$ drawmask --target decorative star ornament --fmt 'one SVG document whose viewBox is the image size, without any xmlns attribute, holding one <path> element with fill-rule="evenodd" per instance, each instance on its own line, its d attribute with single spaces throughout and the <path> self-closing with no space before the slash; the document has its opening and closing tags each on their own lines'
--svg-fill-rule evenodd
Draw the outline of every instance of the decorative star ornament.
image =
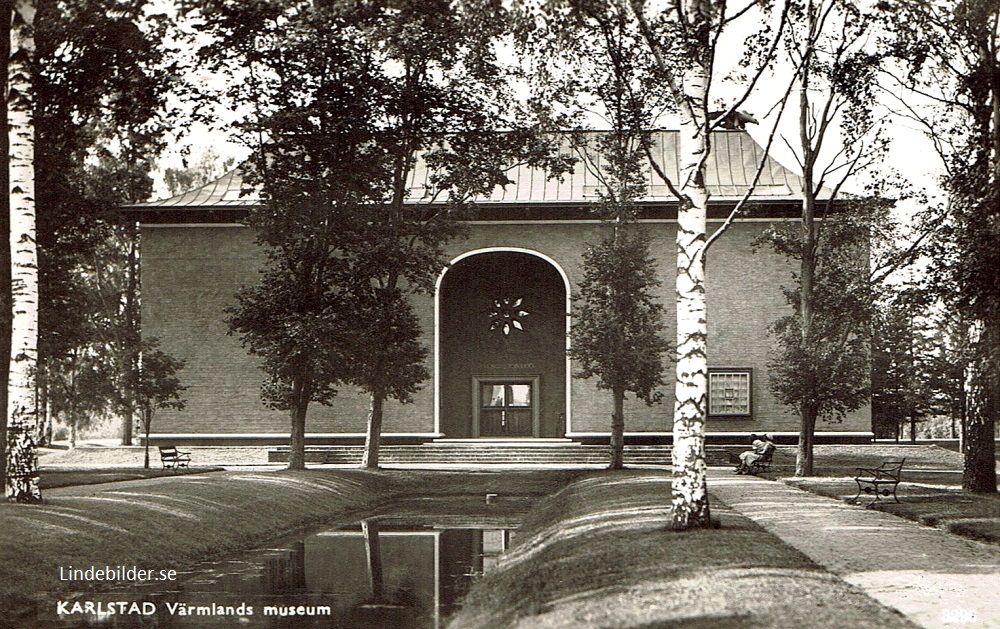
<svg viewBox="0 0 1000 629">
<path fill-rule="evenodd" d="M 505 336 L 509 335 L 512 330 L 524 330 L 522 319 L 530 314 L 527 310 L 522 309 L 523 298 L 520 297 L 514 300 L 507 298 L 498 299 L 494 300 L 494 309 L 489 313 L 490 323 L 489 332 L 499 331 Z"/>
</svg>

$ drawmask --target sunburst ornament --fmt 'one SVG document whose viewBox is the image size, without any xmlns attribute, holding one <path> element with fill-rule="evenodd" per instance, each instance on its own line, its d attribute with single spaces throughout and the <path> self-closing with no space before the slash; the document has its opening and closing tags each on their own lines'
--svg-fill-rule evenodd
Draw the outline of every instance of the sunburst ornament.
<svg viewBox="0 0 1000 629">
<path fill-rule="evenodd" d="M 524 331 L 522 319 L 530 314 L 522 308 L 523 297 L 512 300 L 508 298 L 498 299 L 494 300 L 494 309 L 489 313 L 490 323 L 489 332 L 499 331 L 505 336 L 509 335 L 512 330 L 517 330 Z"/>
</svg>

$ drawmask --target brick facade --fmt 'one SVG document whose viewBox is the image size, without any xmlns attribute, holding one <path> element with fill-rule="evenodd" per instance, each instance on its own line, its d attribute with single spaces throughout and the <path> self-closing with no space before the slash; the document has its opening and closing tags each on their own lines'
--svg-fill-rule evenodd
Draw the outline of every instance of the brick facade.
<svg viewBox="0 0 1000 629">
<path fill-rule="evenodd" d="M 235 224 L 189 224 L 142 226 L 143 334 L 161 339 L 164 350 L 187 361 L 180 377 L 187 386 L 185 411 L 159 411 L 153 426 L 153 434 L 202 436 L 207 442 L 225 435 L 276 435 L 270 441 L 289 431 L 286 414 L 265 409 L 258 398 L 261 373 L 235 337 L 227 335 L 225 312 L 239 287 L 257 282 L 262 256 L 249 229 Z M 791 281 L 792 265 L 764 249 L 751 253 L 751 243 L 769 224 L 766 220 L 738 222 L 714 244 L 708 256 L 709 366 L 752 369 L 752 414 L 749 418 L 709 419 L 708 433 L 797 433 L 797 414 L 777 403 L 767 390 L 767 361 L 772 342 L 767 333 L 768 324 L 789 311 L 779 288 Z M 516 249 L 539 253 L 555 262 L 574 290 L 581 276 L 581 256 L 585 243 L 599 241 L 603 227 L 595 221 L 493 221 L 471 222 L 466 236 L 449 244 L 448 253 L 452 259 L 477 250 Z M 345 387 L 329 408 L 314 403 L 310 408 L 306 432 L 331 438 L 364 433 L 368 398 Z M 411 405 L 387 404 L 384 432 L 389 435 L 437 436 L 447 421 L 435 417 L 435 388 L 441 386 L 440 376 L 427 381 Z M 573 378 L 570 384 L 568 436 L 607 435 L 611 409 L 609 393 L 595 389 L 593 382 Z M 650 235 L 661 278 L 660 297 L 664 304 L 669 338 L 673 338 L 674 221 L 666 219 L 643 222 Z M 627 405 L 626 430 L 630 433 L 666 434 L 671 431 L 672 391 L 668 389 L 663 403 L 652 407 L 633 402 Z M 421 295 L 415 303 L 430 354 L 428 369 L 434 374 L 435 299 Z M 819 425 L 819 432 L 870 434 L 870 411 L 866 406 L 840 423 Z M 721 223 L 709 222 L 712 230 Z"/>
</svg>

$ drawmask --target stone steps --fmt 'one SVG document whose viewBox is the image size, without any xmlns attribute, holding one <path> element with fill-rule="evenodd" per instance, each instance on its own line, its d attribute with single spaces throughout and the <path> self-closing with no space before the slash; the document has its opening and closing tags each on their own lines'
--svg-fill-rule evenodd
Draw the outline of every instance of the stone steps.
<svg viewBox="0 0 1000 629">
<path fill-rule="evenodd" d="M 403 465 L 426 466 L 463 464 L 497 466 L 512 465 L 606 465 L 611 461 L 607 445 L 585 445 L 568 441 L 552 443 L 511 442 L 495 443 L 474 441 L 466 443 L 444 443 L 432 442 L 419 445 L 388 445 L 380 447 L 379 462 L 383 465 Z M 361 465 L 363 445 L 342 445 L 338 446 L 306 446 L 306 462 L 341 465 Z M 624 456 L 625 464 L 652 464 L 669 465 L 671 460 L 671 447 L 666 445 L 630 445 L 625 447 Z M 710 447 L 705 450 L 709 465 L 731 465 L 734 454 L 730 448 Z M 280 446 L 269 450 L 269 462 L 286 462 L 288 458 L 288 447 Z"/>
</svg>

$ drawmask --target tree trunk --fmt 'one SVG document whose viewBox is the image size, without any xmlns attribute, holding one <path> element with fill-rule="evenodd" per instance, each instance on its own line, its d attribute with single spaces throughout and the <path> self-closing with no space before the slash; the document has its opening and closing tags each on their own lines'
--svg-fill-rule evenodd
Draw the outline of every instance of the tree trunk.
<svg viewBox="0 0 1000 629">
<path fill-rule="evenodd" d="M 800 283 L 799 310 L 801 326 L 800 339 L 803 350 L 807 352 L 812 345 L 814 309 L 814 294 L 817 248 L 817 239 L 815 221 L 815 208 L 814 169 L 816 154 L 812 143 L 810 131 L 811 109 L 809 99 L 809 75 L 807 66 L 803 71 L 799 103 L 799 133 L 803 160 L 801 232 L 800 251 Z M 809 476 L 813 474 L 813 444 L 818 408 L 813 404 L 802 402 L 801 407 L 800 427 L 795 476 Z M 807 396 L 817 384 L 811 377 L 805 390 Z"/>
<path fill-rule="evenodd" d="M 704 448 L 704 431 L 707 409 L 707 330 L 705 282 L 705 261 L 708 193 L 705 176 L 710 147 L 708 115 L 708 95 L 714 56 L 714 34 L 725 17 L 725 2 L 721 0 L 687 0 L 669 4 L 660 18 L 683 23 L 684 36 L 676 40 L 687 62 L 680 70 L 669 57 L 676 52 L 657 38 L 644 12 L 645 2 L 632 0 L 629 4 L 658 67 L 666 79 L 671 98 L 677 109 L 680 130 L 679 135 L 678 212 L 676 242 L 676 371 L 672 458 L 672 529 L 711 526 L 707 487 L 707 467 Z"/>
<path fill-rule="evenodd" d="M 609 469 L 616 470 L 623 469 L 624 463 L 624 428 L 625 424 L 624 413 L 624 402 L 625 394 L 624 390 L 613 390 L 613 399 L 614 407 L 612 417 L 612 427 L 610 441 L 610 464 Z"/>
<path fill-rule="evenodd" d="M 814 455 L 813 450 L 815 435 L 815 428 L 818 414 L 818 410 L 815 405 L 803 403 L 801 409 L 801 422 L 797 453 L 795 476 L 812 476 L 814 472 Z"/>
<path fill-rule="evenodd" d="M 9 383 L 9 366 L 11 355 L 12 314 L 11 273 L 11 251 L 9 247 L 0 247 L 0 382 Z M 4 94 L 7 90 L 10 48 L 11 39 L 10 35 L 12 8 L 12 0 L 0 0 L 0 15 L 5 16 L 0 21 L 0 61 L 3 65 L 0 69 L 0 85 Z M 7 115 L 0 116 L 0 151 L 5 163 L 0 168 L 0 189 L 9 190 L 9 129 Z M 10 242 L 10 200 L 8 195 L 0 195 L 0 242 Z M 6 487 L 7 449 L 7 418 L 0 422 L 0 487 Z M 7 410 L 8 392 L 7 386 L 0 386 L 0 409 Z"/>
<path fill-rule="evenodd" d="M 959 434 L 959 450 L 964 456 L 966 453 L 967 436 L 968 414 L 968 391 L 964 381 L 961 388 L 960 399 Z"/>
<path fill-rule="evenodd" d="M 378 462 L 379 454 L 380 438 L 383 420 L 383 406 L 385 398 L 385 392 L 380 388 L 375 388 L 372 392 L 370 398 L 370 409 L 368 421 L 366 440 L 362 462 L 363 467 L 369 469 L 376 469 L 380 466 Z"/>
<path fill-rule="evenodd" d="M 288 470 L 305 470 L 305 434 L 306 414 L 311 395 L 310 386 L 303 380 L 296 379 L 293 383 L 291 413 L 290 448 Z"/>
<path fill-rule="evenodd" d="M 38 273 L 35 224 L 33 96 L 30 71 L 34 49 L 33 30 L 34 8 L 31 0 L 16 0 L 11 25 L 11 51 L 8 67 L 8 108 L 10 155 L 9 169 L 10 175 L 12 290 L 14 302 L 7 414 L 8 422 L 8 440 L 6 494 L 8 499 L 15 502 L 37 502 L 41 500 L 38 478 L 37 446 L 38 424 L 36 380 L 38 325 Z"/>
<path fill-rule="evenodd" d="M 47 397 L 47 377 L 45 361 L 43 357 L 40 357 L 36 371 L 36 405 L 38 432 L 37 443 L 40 448 L 48 445 L 49 441 L 47 436 L 48 430 L 48 417 L 46 405 Z"/>
<path fill-rule="evenodd" d="M 977 358 L 970 367 L 968 376 L 967 415 L 965 426 L 965 447 L 963 489 L 972 493 L 985 494 L 997 494 L 996 457 L 994 429 L 996 415 L 1000 408 L 998 397 L 999 373 L 994 356 L 1000 340 L 1000 322 L 991 321 L 979 327 L 981 332 L 977 345 Z"/>
<path fill-rule="evenodd" d="M 684 73 L 682 82 L 687 108 L 681 107 L 679 143 L 681 195 L 678 211 L 676 242 L 677 256 L 676 291 L 677 327 L 675 405 L 674 409 L 672 462 L 673 466 L 672 493 L 673 529 L 711 526 L 707 487 L 707 467 L 704 448 L 704 432 L 707 404 L 707 318 L 705 276 L 705 254 L 708 192 L 705 181 L 705 163 L 709 150 L 705 106 L 710 77 L 708 59 L 695 58 Z"/>
<path fill-rule="evenodd" d="M 123 396 L 124 403 L 121 430 L 121 442 L 123 446 L 132 445 L 133 425 L 135 417 L 135 378 L 134 374 L 138 374 L 141 343 L 141 335 L 139 317 L 140 272 L 138 243 L 139 239 L 138 229 L 134 222 L 130 222 L 125 226 L 127 243 L 126 256 L 126 283 L 124 313 L 124 348 L 122 348 L 126 363 L 124 367 L 128 376 L 128 387 Z"/>
<path fill-rule="evenodd" d="M 152 413 L 145 413 L 144 422 L 145 433 L 144 444 L 144 469 L 149 469 L 150 465 L 149 452 L 149 439 L 151 428 Z"/>
<path fill-rule="evenodd" d="M 77 427 L 75 421 L 71 418 L 69 423 L 70 433 L 70 449 L 74 449 L 77 445 Z"/>
</svg>

